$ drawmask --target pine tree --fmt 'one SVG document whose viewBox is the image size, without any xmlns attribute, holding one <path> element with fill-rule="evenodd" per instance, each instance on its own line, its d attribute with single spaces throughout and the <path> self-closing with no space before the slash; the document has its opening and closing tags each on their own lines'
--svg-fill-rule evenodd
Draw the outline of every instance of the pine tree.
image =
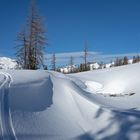
<svg viewBox="0 0 140 140">
<path fill-rule="evenodd" d="M 52 63 L 51 61 L 52 65 L 52 70 L 55 71 L 56 71 L 56 59 L 55 52 L 52 56 Z"/>
</svg>

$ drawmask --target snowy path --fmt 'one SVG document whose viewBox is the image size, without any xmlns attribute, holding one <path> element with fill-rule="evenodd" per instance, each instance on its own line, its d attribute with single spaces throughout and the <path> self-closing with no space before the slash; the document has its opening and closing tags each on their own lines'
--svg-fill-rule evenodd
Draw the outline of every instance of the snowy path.
<svg viewBox="0 0 140 140">
<path fill-rule="evenodd" d="M 10 109 L 9 104 L 9 100 L 8 98 L 10 85 L 12 81 L 12 80 L 11 76 L 7 73 L 0 73 L 1 78 L 0 81 L 1 79 L 0 92 L 0 126 L 1 132 L 0 139 L 3 140 L 17 140 L 13 127 L 12 122 Z"/>
</svg>

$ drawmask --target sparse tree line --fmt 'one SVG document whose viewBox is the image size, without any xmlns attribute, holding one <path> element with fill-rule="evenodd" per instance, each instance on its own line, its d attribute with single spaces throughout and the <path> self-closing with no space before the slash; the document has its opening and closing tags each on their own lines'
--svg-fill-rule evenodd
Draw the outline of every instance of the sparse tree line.
<svg viewBox="0 0 140 140">
<path fill-rule="evenodd" d="M 44 52 L 48 42 L 47 43 L 46 35 L 46 31 L 43 24 L 43 19 L 40 15 L 35 3 L 35 0 L 32 0 L 29 16 L 28 14 L 26 22 L 27 21 L 25 25 L 20 31 L 17 36 L 16 42 L 17 42 L 16 48 L 15 46 L 16 52 L 17 60 L 19 68 L 24 69 L 30 69 L 35 70 L 40 68 L 43 67 L 43 69 L 47 70 L 48 68 L 46 64 L 44 64 Z M 51 66 L 51 70 L 65 73 L 65 70 L 67 70 L 67 73 L 73 73 L 85 71 L 89 71 L 90 69 L 90 64 L 92 64 L 88 62 L 88 46 L 86 41 L 83 52 L 83 63 L 82 63 L 79 65 L 74 65 L 74 57 L 72 56 L 70 56 L 69 62 L 67 68 L 68 69 L 63 69 L 56 66 L 56 58 L 57 60 L 55 53 L 53 53 L 52 57 Z M 114 61 L 115 62 L 109 66 L 111 67 L 115 67 L 129 64 L 129 61 L 127 56 L 126 56 L 122 58 L 118 58 Z M 137 56 L 133 56 L 133 58 L 132 63 L 136 63 L 140 62 L 140 57 L 138 54 Z M 102 62 L 98 65 L 100 65 L 98 69 L 106 68 L 106 65 Z"/>
<path fill-rule="evenodd" d="M 88 71 L 90 70 L 90 64 L 93 64 L 89 62 L 85 63 L 81 63 L 80 65 L 74 65 L 74 58 L 72 57 L 70 57 L 70 63 L 72 60 L 72 63 L 71 63 L 67 66 L 62 69 L 63 68 L 57 68 L 56 71 L 64 73 L 74 73 Z M 131 63 L 127 56 L 125 56 L 122 58 L 115 58 L 117 59 L 113 61 L 115 62 L 111 62 L 109 67 L 111 68 L 112 67 L 116 67 L 130 64 L 139 63 L 140 61 L 140 56 L 138 55 L 134 56 L 133 55 L 133 59 L 131 59 Z M 102 69 L 106 68 L 106 64 L 102 62 L 100 64 L 99 62 L 99 67 L 96 69 Z M 67 69 L 65 68 L 69 69 L 68 71 L 64 69 Z"/>
<path fill-rule="evenodd" d="M 123 58 L 117 58 L 115 61 L 114 65 L 112 66 L 117 66 L 128 65 L 130 63 L 134 63 L 132 64 L 137 63 L 139 63 L 140 61 L 140 56 L 138 54 L 137 56 L 133 56 L 132 62 L 129 62 L 129 60 L 127 56 L 126 56 Z"/>
</svg>

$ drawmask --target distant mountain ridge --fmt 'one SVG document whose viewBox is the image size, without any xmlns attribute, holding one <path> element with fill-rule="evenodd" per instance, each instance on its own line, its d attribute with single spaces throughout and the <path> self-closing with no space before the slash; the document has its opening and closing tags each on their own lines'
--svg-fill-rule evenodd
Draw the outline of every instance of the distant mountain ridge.
<svg viewBox="0 0 140 140">
<path fill-rule="evenodd" d="M 17 64 L 16 60 L 12 59 L 8 57 L 0 57 L 0 69 L 6 69 L 4 70 L 11 69 L 16 69 L 17 65 Z"/>
</svg>

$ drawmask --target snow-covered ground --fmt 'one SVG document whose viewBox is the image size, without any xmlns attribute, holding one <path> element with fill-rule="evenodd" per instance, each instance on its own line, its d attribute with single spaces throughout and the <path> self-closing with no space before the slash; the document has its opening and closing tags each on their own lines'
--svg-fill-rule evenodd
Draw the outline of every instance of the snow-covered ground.
<svg viewBox="0 0 140 140">
<path fill-rule="evenodd" d="M 17 62 L 14 60 L 10 58 L 6 57 L 0 57 L 0 69 L 6 69 L 4 70 L 11 69 L 15 69 L 17 66 Z"/>
<path fill-rule="evenodd" d="M 18 140 L 139 140 L 140 138 L 140 85 L 139 87 L 140 79 L 140 63 L 136 64 L 107 69 L 100 70 L 67 75 L 55 72 L 51 72 L 40 70 L 41 71 L 16 70 L 12 70 L 4 71 L 10 74 L 13 79 L 13 83 L 11 83 L 9 94 L 9 99 L 11 111 L 13 126 L 16 136 Z"/>
</svg>

